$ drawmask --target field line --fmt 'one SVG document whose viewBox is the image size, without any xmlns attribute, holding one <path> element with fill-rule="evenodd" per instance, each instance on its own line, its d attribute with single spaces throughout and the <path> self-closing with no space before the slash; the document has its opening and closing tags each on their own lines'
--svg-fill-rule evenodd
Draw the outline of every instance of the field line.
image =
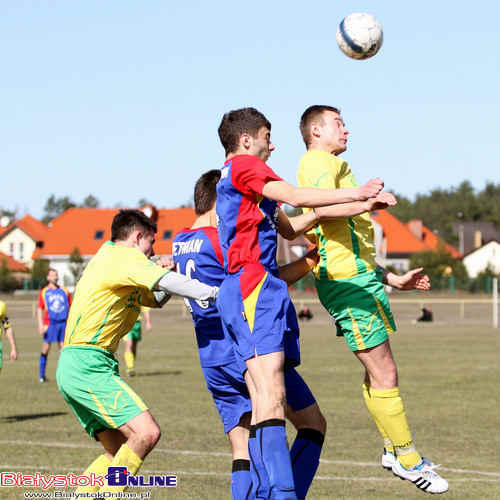
<svg viewBox="0 0 500 500">
<path fill-rule="evenodd" d="M 42 442 L 15 440 L 0 440 L 0 445 L 4 444 L 23 445 L 63 448 L 70 448 L 100 449 L 100 445 L 92 445 L 78 444 L 59 442 Z M 152 453 L 160 453 L 178 455 L 208 456 L 217 457 L 231 457 L 231 454 L 227 452 L 218 452 L 187 450 L 178 450 L 157 448 L 153 450 Z M 347 465 L 361 467 L 380 467 L 380 462 L 366 462 L 339 460 L 320 459 L 320 463 L 336 465 Z M 447 467 L 440 467 L 441 470 L 461 474 L 475 474 L 500 478 L 500 473 L 479 471 L 477 470 L 451 468 Z"/>
</svg>

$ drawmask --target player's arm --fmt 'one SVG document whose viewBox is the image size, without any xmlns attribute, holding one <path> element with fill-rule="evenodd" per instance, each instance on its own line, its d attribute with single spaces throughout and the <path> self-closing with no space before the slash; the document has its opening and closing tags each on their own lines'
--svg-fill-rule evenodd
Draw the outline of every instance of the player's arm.
<svg viewBox="0 0 500 500">
<path fill-rule="evenodd" d="M 11 326 L 10 326 L 5 329 L 5 334 L 10 344 L 11 348 L 10 359 L 15 361 L 18 357 L 17 348 L 16 344 L 13 330 Z"/>
<path fill-rule="evenodd" d="M 377 178 L 369 181 L 363 186 L 359 187 L 345 187 L 334 189 L 324 189 L 309 187 L 296 187 L 284 181 L 271 181 L 265 184 L 262 189 L 262 195 L 273 200 L 286 203 L 294 207 L 303 207 L 312 208 L 357 201 L 363 201 L 376 196 L 382 189 L 384 185 L 382 179 Z"/>
<path fill-rule="evenodd" d="M 422 272 L 424 268 L 418 268 L 411 270 L 400 276 L 385 269 L 381 266 L 379 266 L 383 273 L 383 283 L 399 290 L 418 290 L 425 291 L 430 290 L 431 286 L 430 280 L 428 276 Z"/>
<path fill-rule="evenodd" d="M 292 240 L 314 226 L 319 222 L 319 217 L 317 214 L 317 208 L 297 216 L 289 217 L 279 208 L 278 215 L 278 231 L 285 239 Z"/>
<path fill-rule="evenodd" d="M 44 309 L 39 304 L 37 308 L 37 313 L 38 329 L 40 334 L 44 334 L 45 330 L 45 326 L 43 321 Z"/>
<path fill-rule="evenodd" d="M 347 218 L 356 216 L 366 212 L 370 212 L 378 210 L 382 210 L 397 204 L 397 200 L 392 193 L 382 192 L 375 197 L 367 200 L 333 205 L 325 207 L 319 207 L 315 209 L 316 214 L 318 215 L 321 221 Z"/>
<path fill-rule="evenodd" d="M 177 295 L 188 298 L 198 300 L 208 300 L 215 301 L 218 293 L 218 287 L 207 286 L 196 279 L 191 279 L 182 274 L 172 271 L 168 271 L 158 282 L 154 289 L 156 291 L 162 292 L 164 297 L 168 300 L 167 296 L 172 295 Z M 154 293 L 157 300 L 161 298 L 162 295 Z"/>
<path fill-rule="evenodd" d="M 293 284 L 304 276 L 316 266 L 318 259 L 317 247 L 314 247 L 305 254 L 301 259 L 279 267 L 279 277 L 289 285 Z"/>
</svg>

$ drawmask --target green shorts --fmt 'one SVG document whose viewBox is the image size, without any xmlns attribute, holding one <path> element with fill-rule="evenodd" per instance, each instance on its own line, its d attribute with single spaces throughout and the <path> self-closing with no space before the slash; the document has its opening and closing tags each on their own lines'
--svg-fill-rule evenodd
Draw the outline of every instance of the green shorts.
<svg viewBox="0 0 500 500">
<path fill-rule="evenodd" d="M 56 377 L 59 390 L 87 433 L 94 438 L 98 432 L 108 429 L 116 429 L 148 409 L 141 399 L 119 376 L 118 363 L 113 354 L 97 347 L 77 346 L 65 346 L 61 352 L 57 368 Z"/>
<path fill-rule="evenodd" d="M 362 350 L 376 346 L 387 340 L 388 335 L 396 331 L 394 319 L 382 281 L 382 274 L 379 270 L 369 273 L 364 273 L 352 278 L 337 280 L 316 280 L 316 286 L 321 303 L 334 319 L 336 323 L 338 335 L 343 335 L 349 348 L 353 351 Z"/>
<path fill-rule="evenodd" d="M 141 336 L 142 331 L 141 326 L 141 321 L 137 320 L 134 324 L 131 330 L 126 334 L 124 338 L 130 340 L 137 342 L 141 340 L 142 338 L 142 334 Z"/>
</svg>

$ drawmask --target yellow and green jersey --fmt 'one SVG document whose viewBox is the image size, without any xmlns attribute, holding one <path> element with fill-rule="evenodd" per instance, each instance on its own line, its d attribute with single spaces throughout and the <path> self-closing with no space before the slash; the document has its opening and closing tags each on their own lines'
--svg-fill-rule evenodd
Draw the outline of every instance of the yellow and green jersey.
<svg viewBox="0 0 500 500">
<path fill-rule="evenodd" d="M 7 316 L 7 309 L 6 304 L 2 301 L 0 301 L 0 341 L 5 330 L 11 326 L 10 322 Z"/>
<path fill-rule="evenodd" d="M 77 285 L 66 328 L 65 346 L 84 346 L 99 347 L 114 353 L 122 337 L 127 334 L 137 320 L 142 306 L 158 307 L 152 291 L 153 287 L 168 271 L 152 262 L 138 249 L 121 246 L 108 241 L 99 250 L 86 267 Z"/>
<path fill-rule="evenodd" d="M 313 271 L 318 279 L 336 280 L 350 278 L 366 272 L 371 272 L 376 269 L 373 227 L 368 212 L 354 217 L 321 222 L 306 235 L 317 244 L 320 257 L 319 262 Z M 298 184 L 302 187 L 311 187 L 327 189 L 335 189 L 345 187 L 357 187 L 358 185 L 347 163 L 339 158 L 325 151 L 319 150 L 309 150 L 301 159 L 298 172 Z"/>
</svg>

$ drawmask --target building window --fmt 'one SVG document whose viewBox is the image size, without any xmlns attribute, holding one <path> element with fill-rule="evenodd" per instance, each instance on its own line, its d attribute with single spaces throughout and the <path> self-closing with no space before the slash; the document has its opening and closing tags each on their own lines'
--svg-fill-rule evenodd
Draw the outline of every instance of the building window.
<svg viewBox="0 0 500 500">
<path fill-rule="evenodd" d="M 12 256 L 13 256 L 14 252 L 14 243 L 10 242 L 12 243 L 9 243 L 9 255 Z"/>
<path fill-rule="evenodd" d="M 104 236 L 104 230 L 96 230 L 95 232 L 94 239 L 97 240 L 102 240 Z"/>
<path fill-rule="evenodd" d="M 22 261 L 24 260 L 24 244 L 25 243 L 21 242 L 19 244 L 19 260 Z"/>
<path fill-rule="evenodd" d="M 163 240 L 167 240 L 171 239 L 172 235 L 172 231 L 170 230 L 165 230 L 163 233 Z"/>
</svg>

